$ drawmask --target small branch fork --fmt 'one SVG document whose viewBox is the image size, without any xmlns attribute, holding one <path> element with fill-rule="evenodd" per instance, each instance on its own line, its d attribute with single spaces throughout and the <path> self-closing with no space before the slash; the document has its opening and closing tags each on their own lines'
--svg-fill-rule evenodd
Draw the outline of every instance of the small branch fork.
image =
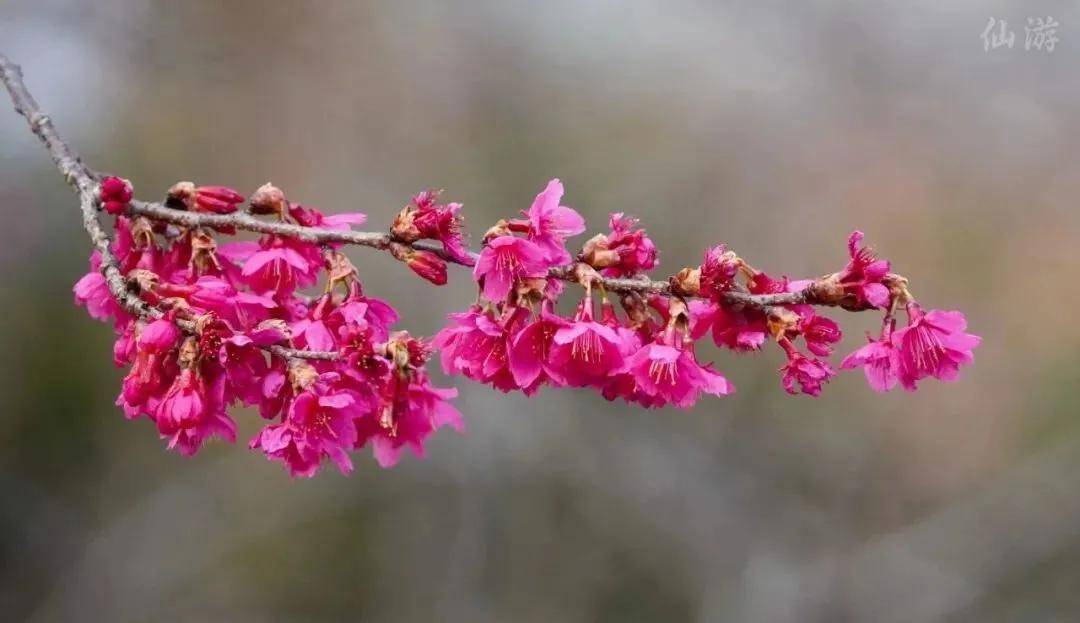
<svg viewBox="0 0 1080 623">
<path fill-rule="evenodd" d="M 57 168 L 79 196 L 83 225 L 101 258 L 100 269 L 113 296 L 124 309 L 139 317 L 157 319 L 165 315 L 162 310 L 143 301 L 129 287 L 110 248 L 110 239 L 99 221 L 99 176 L 81 162 L 67 143 L 60 137 L 48 115 L 43 112 L 24 84 L 21 68 L 0 54 L 0 78 L 8 91 L 16 111 L 26 119 L 31 130 L 45 145 Z M 244 212 L 223 215 L 173 209 L 162 204 L 135 200 L 130 203 L 127 213 L 187 228 L 227 228 L 290 237 L 318 244 L 345 243 L 390 252 L 396 244 L 433 253 L 449 263 L 463 264 L 434 242 L 422 241 L 407 244 L 397 240 L 388 232 L 364 232 L 307 227 L 285 222 L 262 220 Z M 820 300 L 816 294 L 815 283 L 797 292 L 755 295 L 745 291 L 730 291 L 724 294 L 728 303 L 769 313 L 775 306 L 808 303 L 823 305 L 836 304 Z M 594 277 L 587 286 L 596 285 L 609 292 L 669 295 L 672 289 L 669 282 L 637 278 L 614 278 Z M 275 345 L 265 348 L 273 354 L 288 359 L 314 359 L 331 360 L 338 357 L 337 352 L 300 350 Z M 549 277 L 569 282 L 580 282 L 573 264 L 550 269 Z M 178 327 L 189 333 L 195 332 L 195 322 L 177 318 Z"/>
</svg>

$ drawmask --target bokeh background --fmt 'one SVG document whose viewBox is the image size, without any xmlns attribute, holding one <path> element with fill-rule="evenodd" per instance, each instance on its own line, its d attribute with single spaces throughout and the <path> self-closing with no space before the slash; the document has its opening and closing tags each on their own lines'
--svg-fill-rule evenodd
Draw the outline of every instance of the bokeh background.
<svg viewBox="0 0 1080 623">
<path fill-rule="evenodd" d="M 546 391 L 533 400 L 458 381 L 468 434 L 440 433 L 429 445 L 429 456 L 383 472 L 366 455 L 350 479 L 329 469 L 312 481 L 297 481 L 256 453 L 216 443 L 189 461 L 163 450 L 149 421 L 127 422 L 112 404 L 122 373 L 110 363 L 111 331 L 72 305 L 71 285 L 84 272 L 89 249 L 72 195 L 20 118 L 0 103 L 0 295 L 0 618 L 6 620 L 197 621 L 1080 621 L 1080 422 L 1078 402 L 1080 191 L 1080 9 L 1066 2 L 660 2 L 611 0 L 523 2 L 275 2 L 10 0 L 0 5 L 0 50 L 24 66 L 28 86 L 90 166 L 131 178 L 141 197 L 154 198 L 180 178 L 252 189 L 269 180 L 324 211 L 365 210 L 374 225 L 385 224 L 414 191 L 433 185 L 464 204 L 473 233 L 525 207 L 551 176 L 565 181 L 568 201 L 599 230 L 612 210 L 637 214 L 661 248 L 664 274 L 698 262 L 703 247 L 722 240 L 766 270 L 807 277 L 839 268 L 848 231 L 860 227 L 928 305 L 964 310 L 984 343 L 957 385 L 929 382 L 916 394 L 875 395 L 857 372 L 840 376 L 818 400 L 784 395 L 777 378 L 778 351 L 738 358 L 708 350 L 739 389 L 731 398 L 703 400 L 692 412 L 629 409 L 584 391 Z M 463 270 L 443 289 L 429 287 L 380 253 L 352 250 L 369 292 L 394 300 L 414 333 L 433 334 L 447 311 L 467 306 L 474 292 Z M 1050 15 L 1061 24 L 1054 52 L 1023 50 L 1025 20 Z M 986 52 L 979 37 L 991 16 L 1008 21 L 1017 43 Z M 847 314 L 842 352 L 853 350 L 877 319 Z M 258 426 L 249 413 L 239 419 L 245 440 Z"/>
</svg>

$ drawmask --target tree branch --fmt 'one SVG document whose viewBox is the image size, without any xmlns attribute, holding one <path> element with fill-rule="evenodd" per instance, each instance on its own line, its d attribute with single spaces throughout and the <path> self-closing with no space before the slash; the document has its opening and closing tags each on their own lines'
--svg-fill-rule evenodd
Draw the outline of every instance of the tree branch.
<svg viewBox="0 0 1080 623">
<path fill-rule="evenodd" d="M 101 259 L 100 269 L 112 294 L 123 308 L 136 315 L 146 318 L 161 318 L 164 314 L 161 310 L 148 304 L 131 291 L 110 248 L 110 240 L 98 218 L 98 176 L 83 164 L 57 132 L 50 119 L 40 108 L 24 84 L 20 67 L 0 54 L 0 75 L 18 113 L 25 117 L 31 129 L 45 145 L 57 168 L 79 195 L 83 224 Z M 429 241 L 420 241 L 408 244 L 397 241 L 389 232 L 363 232 L 306 227 L 290 223 L 257 219 L 249 213 L 215 214 L 173 209 L 162 204 L 134 200 L 128 207 L 128 213 L 185 227 L 232 228 L 259 233 L 290 237 L 314 243 L 343 243 L 389 251 L 393 243 L 433 253 L 449 263 L 465 264 L 446 252 L 439 244 Z M 756 295 L 745 291 L 730 291 L 724 294 L 726 303 L 755 309 L 769 313 L 774 306 L 807 303 L 833 305 L 816 300 L 813 284 L 798 292 Z M 601 278 L 594 282 L 610 292 L 671 295 L 671 285 L 665 281 L 653 281 L 646 278 Z M 267 349 L 277 356 L 289 358 L 334 359 L 338 353 L 300 350 L 274 346 Z M 550 268 L 549 277 L 569 282 L 578 282 L 573 265 Z M 194 331 L 194 323 L 178 319 L 178 326 L 189 332 Z M 474 260 L 477 254 L 469 252 Z"/>
</svg>

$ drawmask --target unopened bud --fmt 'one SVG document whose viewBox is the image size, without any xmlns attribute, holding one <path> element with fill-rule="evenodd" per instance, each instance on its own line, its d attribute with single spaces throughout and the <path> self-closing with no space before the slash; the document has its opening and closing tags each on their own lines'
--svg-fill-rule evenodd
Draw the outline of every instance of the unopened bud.
<svg viewBox="0 0 1080 623">
<path fill-rule="evenodd" d="M 426 251 L 421 251 L 413 250 L 406 254 L 404 261 L 413 272 L 428 281 L 436 285 L 445 285 L 448 279 L 446 262 L 433 253 Z"/>
<path fill-rule="evenodd" d="M 284 214 L 287 209 L 287 201 L 283 191 L 270 183 L 266 183 L 258 188 L 251 196 L 249 200 L 249 211 L 253 214 L 265 215 L 272 214 Z"/>
<path fill-rule="evenodd" d="M 395 218 L 390 230 L 393 237 L 396 239 L 406 243 L 411 243 L 420 239 L 423 235 L 416 226 L 414 222 L 416 210 L 411 206 L 405 206 L 398 214 Z"/>
<path fill-rule="evenodd" d="M 170 208 L 184 210 L 194 210 L 194 205 L 196 188 L 193 182 L 187 181 L 181 181 L 173 185 L 168 191 L 166 196 L 165 205 Z"/>
<path fill-rule="evenodd" d="M 701 269 L 686 267 L 681 270 L 675 275 L 668 279 L 672 294 L 682 296 L 696 296 L 700 293 L 701 287 Z"/>
</svg>

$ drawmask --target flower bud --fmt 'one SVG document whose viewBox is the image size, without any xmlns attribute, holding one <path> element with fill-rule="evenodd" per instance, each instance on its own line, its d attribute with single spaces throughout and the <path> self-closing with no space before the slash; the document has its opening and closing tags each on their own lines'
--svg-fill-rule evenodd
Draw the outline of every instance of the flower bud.
<svg viewBox="0 0 1080 623">
<path fill-rule="evenodd" d="M 393 237 L 396 239 L 406 243 L 411 243 L 420 239 L 422 235 L 414 222 L 416 211 L 410 206 L 405 206 L 398 214 L 395 218 L 390 230 Z"/>
<path fill-rule="evenodd" d="M 195 189 L 195 205 L 201 211 L 222 214 L 228 214 L 236 211 L 239 204 L 244 201 L 243 195 L 230 188 L 222 186 L 201 186 Z"/>
<path fill-rule="evenodd" d="M 270 183 L 266 183 L 258 188 L 252 195 L 249 200 L 249 211 L 253 214 L 265 215 L 274 214 L 283 215 L 287 209 L 287 201 L 283 191 Z"/>
<path fill-rule="evenodd" d="M 100 186 L 100 199 L 103 209 L 110 214 L 115 215 L 120 215 L 125 211 L 133 196 L 133 186 L 128 180 L 114 176 L 110 176 L 102 179 Z"/>
<path fill-rule="evenodd" d="M 173 185 L 168 191 L 166 196 L 165 205 L 170 208 L 184 210 L 191 210 L 194 206 L 194 198 L 196 189 L 194 183 L 187 181 L 181 181 Z"/>
<path fill-rule="evenodd" d="M 669 283 L 672 293 L 679 296 L 696 296 L 700 293 L 701 287 L 701 269 L 686 267 L 681 270 L 669 279 Z"/>
<path fill-rule="evenodd" d="M 433 253 L 426 251 L 418 251 L 414 250 L 405 255 L 405 262 L 413 272 L 428 281 L 436 285 L 445 285 L 447 282 L 447 269 L 446 264 L 443 260 Z"/>
<path fill-rule="evenodd" d="M 608 248 L 609 239 L 603 234 L 598 234 L 585 242 L 580 255 L 580 259 L 594 268 L 601 269 L 616 265 L 620 262 L 620 257 L 618 252 Z"/>
</svg>

